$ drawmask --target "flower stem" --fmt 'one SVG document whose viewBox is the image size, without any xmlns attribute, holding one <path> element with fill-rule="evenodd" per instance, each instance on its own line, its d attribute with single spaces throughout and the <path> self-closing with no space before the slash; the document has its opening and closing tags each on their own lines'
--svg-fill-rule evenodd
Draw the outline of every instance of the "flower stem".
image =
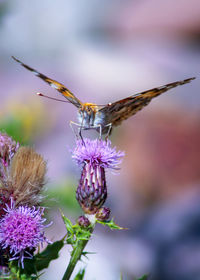
<svg viewBox="0 0 200 280">
<path fill-rule="evenodd" d="M 84 249 L 89 240 L 80 240 L 78 243 L 77 247 L 72 251 L 71 258 L 67 268 L 63 277 L 62 280 L 69 280 L 72 273 L 77 263 L 80 259 Z M 93 230 L 92 228 L 91 233 Z"/>
</svg>

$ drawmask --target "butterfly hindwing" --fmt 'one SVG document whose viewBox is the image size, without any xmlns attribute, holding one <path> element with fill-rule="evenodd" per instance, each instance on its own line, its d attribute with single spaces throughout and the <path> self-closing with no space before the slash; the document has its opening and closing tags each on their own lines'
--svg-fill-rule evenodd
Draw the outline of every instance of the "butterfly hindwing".
<svg viewBox="0 0 200 280">
<path fill-rule="evenodd" d="M 135 114 L 145 106 L 149 104 L 149 103 L 153 98 L 158 96 L 163 93 L 175 87 L 188 83 L 192 80 L 196 78 L 194 77 L 187 79 L 167 84 L 163 86 L 145 91 L 129 97 L 115 102 L 107 105 L 99 110 L 102 112 L 106 119 L 107 123 L 111 123 L 114 126 L 118 125 L 124 120 Z"/>
<path fill-rule="evenodd" d="M 62 84 L 42 74 L 36 70 L 23 63 L 19 60 L 12 56 L 12 57 L 15 61 L 19 63 L 25 68 L 30 71 L 35 75 L 40 78 L 47 83 L 52 87 L 58 91 L 69 101 L 79 109 L 82 104 L 80 100 L 74 96 L 75 95 Z"/>
</svg>

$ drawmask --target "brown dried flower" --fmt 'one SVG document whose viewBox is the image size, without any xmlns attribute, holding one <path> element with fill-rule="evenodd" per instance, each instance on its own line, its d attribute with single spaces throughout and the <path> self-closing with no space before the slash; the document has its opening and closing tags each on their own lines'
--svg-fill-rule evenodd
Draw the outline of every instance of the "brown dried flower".
<svg viewBox="0 0 200 280">
<path fill-rule="evenodd" d="M 37 154 L 32 148 L 28 147 L 20 147 L 15 155 L 12 160 L 10 168 L 10 174 L 8 187 L 12 189 L 12 196 L 14 200 L 16 205 L 36 205 L 42 200 L 41 191 L 45 182 L 46 164 L 41 155 Z"/>
</svg>

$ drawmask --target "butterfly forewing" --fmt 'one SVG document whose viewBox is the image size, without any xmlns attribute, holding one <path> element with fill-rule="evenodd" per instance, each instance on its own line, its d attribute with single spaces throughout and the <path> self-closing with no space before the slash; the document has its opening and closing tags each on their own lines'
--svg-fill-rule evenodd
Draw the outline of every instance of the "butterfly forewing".
<svg viewBox="0 0 200 280">
<path fill-rule="evenodd" d="M 35 75 L 40 78 L 47 83 L 52 87 L 61 93 L 65 98 L 78 108 L 80 108 L 82 104 L 82 102 L 77 98 L 76 98 L 74 94 L 62 84 L 50 78 L 49 78 L 36 70 L 23 63 L 19 60 L 12 56 L 13 59 L 19 63 L 28 70 L 32 72 Z"/>
<path fill-rule="evenodd" d="M 187 79 L 167 84 L 163 86 L 145 91 L 131 96 L 127 98 L 123 99 L 107 105 L 99 110 L 104 116 L 106 120 L 107 123 L 111 123 L 114 126 L 118 125 L 124 120 L 135 114 L 145 106 L 149 104 L 149 103 L 153 98 L 158 96 L 163 93 L 175 87 L 188 83 L 192 80 L 196 78 L 194 77 Z"/>
</svg>

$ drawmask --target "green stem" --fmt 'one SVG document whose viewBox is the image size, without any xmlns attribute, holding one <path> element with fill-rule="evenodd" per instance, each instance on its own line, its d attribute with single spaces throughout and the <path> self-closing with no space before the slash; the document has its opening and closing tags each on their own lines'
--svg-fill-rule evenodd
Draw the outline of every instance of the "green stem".
<svg viewBox="0 0 200 280">
<path fill-rule="evenodd" d="M 72 273 L 77 263 L 80 259 L 83 251 L 85 247 L 89 240 L 80 240 L 78 243 L 78 245 L 72 252 L 71 258 L 67 268 L 63 277 L 62 280 L 69 280 Z"/>
</svg>

